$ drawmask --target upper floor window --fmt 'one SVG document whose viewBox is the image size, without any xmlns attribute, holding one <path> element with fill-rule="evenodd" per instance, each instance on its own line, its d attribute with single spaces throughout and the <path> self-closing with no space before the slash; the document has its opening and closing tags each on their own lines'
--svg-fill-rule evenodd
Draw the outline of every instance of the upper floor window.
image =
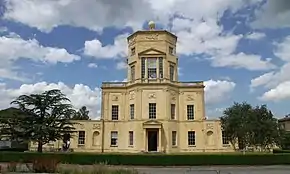
<svg viewBox="0 0 290 174">
<path fill-rule="evenodd" d="M 159 59 L 159 78 L 163 78 L 163 59 L 161 56 Z"/>
<path fill-rule="evenodd" d="M 84 145 L 85 143 L 85 131 L 79 131 L 78 134 L 78 145 Z"/>
<path fill-rule="evenodd" d="M 141 78 L 145 78 L 145 61 L 146 59 L 145 58 L 141 58 Z"/>
<path fill-rule="evenodd" d="M 111 110 L 112 114 L 111 112 L 112 120 L 118 120 L 119 108 L 119 106 L 117 105 L 112 105 L 112 112 Z"/>
<path fill-rule="evenodd" d="M 135 55 L 135 47 L 134 47 L 132 48 L 131 49 L 131 56 Z"/>
<path fill-rule="evenodd" d="M 169 69 L 170 73 L 169 71 L 170 75 L 169 73 L 170 77 L 170 81 L 173 81 L 174 79 L 174 65 L 170 65 Z"/>
<path fill-rule="evenodd" d="M 194 105 L 187 105 L 187 119 L 190 120 L 194 120 Z"/>
<path fill-rule="evenodd" d="M 156 79 L 157 77 L 157 65 L 156 67 L 157 61 L 156 61 L 157 59 L 155 58 L 148 58 L 147 61 L 147 68 L 148 78 L 151 79 Z"/>
<path fill-rule="evenodd" d="M 156 119 L 156 103 L 149 103 L 149 119 Z"/>
<path fill-rule="evenodd" d="M 225 131 L 222 131 L 222 141 L 223 145 L 228 145 L 230 141 L 228 140 L 230 140 L 228 135 L 227 135 Z"/>
<path fill-rule="evenodd" d="M 135 80 L 135 65 L 131 66 L 131 79 L 132 81 Z"/>
<path fill-rule="evenodd" d="M 176 109 L 175 104 L 171 104 L 171 119 L 173 119 L 174 121 L 175 117 L 175 107 Z"/>
<path fill-rule="evenodd" d="M 188 131 L 188 145 L 190 146 L 194 146 L 196 142 L 195 141 L 195 131 Z"/>
<path fill-rule="evenodd" d="M 118 132 L 116 131 L 111 131 L 111 144 L 110 142 L 111 146 L 117 146 L 118 144 Z"/>
<path fill-rule="evenodd" d="M 130 104 L 130 119 L 134 119 L 134 104 Z"/>
<path fill-rule="evenodd" d="M 174 48 L 170 46 L 169 47 L 169 54 L 173 55 L 174 53 Z"/>
</svg>

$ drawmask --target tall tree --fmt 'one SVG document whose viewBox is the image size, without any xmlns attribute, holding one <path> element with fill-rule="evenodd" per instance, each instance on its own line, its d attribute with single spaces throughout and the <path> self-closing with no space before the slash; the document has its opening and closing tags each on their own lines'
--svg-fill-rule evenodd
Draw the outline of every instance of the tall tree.
<svg viewBox="0 0 290 174">
<path fill-rule="evenodd" d="M 244 102 L 245 103 L 234 103 L 234 105 L 228 108 L 224 111 L 223 116 L 219 119 L 221 119 L 221 124 L 222 128 L 228 136 L 232 144 L 236 144 L 238 141 L 239 149 L 243 149 L 250 146 L 255 148 L 259 147 L 263 149 L 263 150 L 275 144 L 279 138 L 279 130 L 277 120 L 273 116 L 270 110 L 268 110 L 266 105 L 259 106 L 253 107 L 248 103 Z"/>
<path fill-rule="evenodd" d="M 74 120 L 87 120 L 91 119 L 89 117 L 89 112 L 86 107 L 87 106 L 84 106 L 80 108 L 79 111 L 74 114 L 72 118 Z"/>
<path fill-rule="evenodd" d="M 38 142 L 38 152 L 42 152 L 43 145 L 52 141 L 59 140 L 63 138 L 64 134 L 69 134 L 74 132 L 73 123 L 70 122 L 70 118 L 75 112 L 70 103 L 70 100 L 59 90 L 53 89 L 55 90 L 49 90 L 39 94 L 21 95 L 15 100 L 10 103 L 18 105 L 19 109 L 23 112 L 29 117 L 24 121 L 19 119 L 20 128 L 25 131 L 24 135 L 26 136 L 25 138 L 29 140 Z"/>
</svg>

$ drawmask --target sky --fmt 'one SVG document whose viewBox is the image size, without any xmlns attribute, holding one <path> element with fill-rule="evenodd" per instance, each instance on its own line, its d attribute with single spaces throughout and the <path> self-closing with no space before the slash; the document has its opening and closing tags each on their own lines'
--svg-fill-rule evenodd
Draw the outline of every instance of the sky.
<svg viewBox="0 0 290 174">
<path fill-rule="evenodd" d="M 206 116 L 210 118 L 217 118 L 221 116 L 224 109 L 231 106 L 235 102 L 247 102 L 253 105 L 259 105 L 266 104 L 276 117 L 282 117 L 289 113 L 290 85 L 290 0 L 164 0 L 160 1 L 152 0 L 11 0 L 0 0 L 0 110 L 9 107 L 11 101 L 20 95 L 42 92 L 51 89 L 59 89 L 71 99 L 72 103 L 76 109 L 86 105 L 90 112 L 90 117 L 97 120 L 100 116 L 101 92 L 100 87 L 103 81 L 126 81 L 126 37 L 136 31 L 146 29 L 148 21 L 154 20 L 158 29 L 167 30 L 178 36 L 177 51 L 179 59 L 179 81 L 204 81 L 205 85 L 206 111 Z"/>
</svg>

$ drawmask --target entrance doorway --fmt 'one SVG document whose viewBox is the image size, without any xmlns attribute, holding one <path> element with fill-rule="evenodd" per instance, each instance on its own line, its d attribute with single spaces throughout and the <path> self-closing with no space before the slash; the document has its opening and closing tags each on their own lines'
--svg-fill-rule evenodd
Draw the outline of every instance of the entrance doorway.
<svg viewBox="0 0 290 174">
<path fill-rule="evenodd" d="M 151 152 L 157 152 L 158 140 L 158 130 L 148 130 L 147 134 L 148 133 L 147 139 L 148 137 L 148 144 L 147 142 L 148 146 L 148 151 Z"/>
</svg>

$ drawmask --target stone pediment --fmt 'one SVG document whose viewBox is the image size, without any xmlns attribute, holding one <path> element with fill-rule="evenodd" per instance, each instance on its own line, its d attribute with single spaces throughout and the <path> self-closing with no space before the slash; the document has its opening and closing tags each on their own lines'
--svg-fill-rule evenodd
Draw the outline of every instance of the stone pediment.
<svg viewBox="0 0 290 174">
<path fill-rule="evenodd" d="M 162 125 L 162 123 L 156 120 L 151 120 L 144 122 L 143 125 Z"/>
<path fill-rule="evenodd" d="M 165 55 L 167 54 L 163 52 L 153 48 L 150 48 L 146 50 L 139 53 L 139 55 Z"/>
<path fill-rule="evenodd" d="M 160 129 L 162 127 L 162 123 L 156 120 L 150 120 L 143 123 L 143 128 L 146 129 Z"/>
</svg>

